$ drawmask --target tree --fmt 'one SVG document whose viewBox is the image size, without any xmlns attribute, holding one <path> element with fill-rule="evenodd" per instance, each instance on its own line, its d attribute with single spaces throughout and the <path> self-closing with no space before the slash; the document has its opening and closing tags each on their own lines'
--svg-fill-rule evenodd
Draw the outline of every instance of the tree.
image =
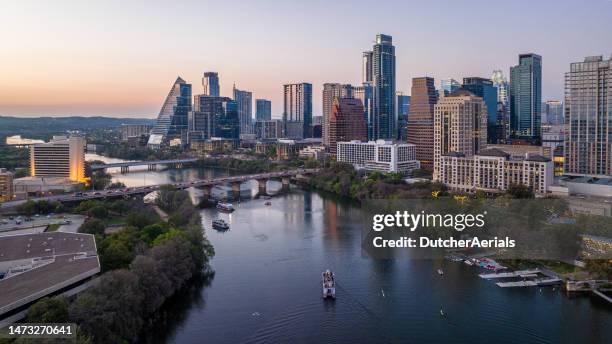
<svg viewBox="0 0 612 344">
<path fill-rule="evenodd" d="M 88 213 L 89 215 L 98 219 L 103 219 L 107 217 L 108 216 L 108 212 L 106 208 L 105 207 L 100 205 L 101 206 L 96 206 L 89 209 Z"/>
<path fill-rule="evenodd" d="M 506 194 L 510 196 L 511 198 L 520 199 L 530 199 L 535 197 L 534 193 L 532 189 L 532 188 L 522 184 L 510 184 L 507 189 Z"/>
<path fill-rule="evenodd" d="M 79 231 L 79 232 L 83 233 L 94 234 L 104 234 L 105 228 L 106 227 L 103 221 L 99 219 L 94 218 L 87 221 L 80 226 Z"/>
<path fill-rule="evenodd" d="M 52 297 L 54 298 L 45 297 L 38 301 L 30 307 L 27 313 L 27 322 L 32 323 L 65 323 L 69 321 L 68 301 L 62 297 Z"/>
</svg>

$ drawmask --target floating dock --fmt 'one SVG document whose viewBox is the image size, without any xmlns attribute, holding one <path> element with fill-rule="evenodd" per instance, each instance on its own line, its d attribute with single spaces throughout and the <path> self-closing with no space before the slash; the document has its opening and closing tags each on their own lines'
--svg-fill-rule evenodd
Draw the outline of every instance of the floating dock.
<svg viewBox="0 0 612 344">
<path fill-rule="evenodd" d="M 512 272 L 494 273 L 483 274 L 479 274 L 479 278 L 480 277 L 484 279 L 507 278 L 518 277 L 531 277 L 535 275 L 542 272 L 538 269 L 534 269 L 532 270 L 521 270 Z"/>
<path fill-rule="evenodd" d="M 504 282 L 500 282 L 496 283 L 496 285 L 503 288 L 514 287 L 521 287 L 542 286 L 546 286 L 550 285 L 561 284 L 563 280 L 556 278 L 547 278 L 549 279 L 531 280 L 522 281 Z"/>
</svg>

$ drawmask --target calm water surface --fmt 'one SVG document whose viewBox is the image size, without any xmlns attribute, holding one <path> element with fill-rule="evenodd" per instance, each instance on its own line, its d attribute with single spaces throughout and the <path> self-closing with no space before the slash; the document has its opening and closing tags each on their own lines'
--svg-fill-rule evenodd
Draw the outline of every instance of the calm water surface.
<svg viewBox="0 0 612 344">
<path fill-rule="evenodd" d="M 404 260 L 372 260 L 361 256 L 361 216 L 359 208 L 355 205 L 313 192 L 293 189 L 290 193 L 278 193 L 267 207 L 262 199 L 242 200 L 233 214 L 220 214 L 213 209 L 202 210 L 203 226 L 217 253 L 211 264 L 216 273 L 211 281 L 198 281 L 173 300 L 166 310 L 168 316 L 159 321 L 156 331 L 146 338 L 149 343 L 352 343 L 606 343 L 612 336 L 612 310 L 597 300 L 586 297 L 568 298 L 560 289 L 542 288 L 503 289 L 478 277 L 479 269 L 450 261 Z M 114 176 L 128 185 L 175 181 L 198 177 L 227 174 L 227 171 L 187 169 L 150 172 L 146 171 Z M 337 275 L 337 301 L 323 301 L 320 296 L 320 273 L 328 267 Z M 223 233 L 211 229 L 210 222 L 219 216 L 230 223 L 232 229 Z M 244 185 L 243 197 L 256 194 L 256 183 Z M 268 186 L 272 193 L 280 191 L 280 183 L 269 182 Z M 446 272 L 440 277 L 436 271 L 440 266 Z M 446 317 L 440 317 L 439 308 L 445 309 Z"/>
</svg>

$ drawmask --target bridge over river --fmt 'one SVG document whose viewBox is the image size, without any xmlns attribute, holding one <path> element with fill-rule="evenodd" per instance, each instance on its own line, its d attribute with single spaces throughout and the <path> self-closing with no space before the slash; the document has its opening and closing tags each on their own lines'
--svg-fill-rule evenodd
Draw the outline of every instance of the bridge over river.
<svg viewBox="0 0 612 344">
<path fill-rule="evenodd" d="M 192 163 L 197 161 L 197 158 L 185 158 L 183 159 L 155 160 L 156 161 L 129 161 L 116 163 L 96 164 L 91 165 L 90 168 L 92 170 L 104 170 L 110 168 L 121 168 L 121 173 L 125 173 L 129 172 L 129 167 L 136 166 L 148 166 L 148 170 L 155 170 L 157 165 L 170 165 L 180 167 L 184 164 Z"/>
<path fill-rule="evenodd" d="M 120 197 L 149 193 L 158 190 L 164 186 L 169 186 L 175 189 L 184 189 L 192 187 L 202 188 L 205 197 L 209 197 L 212 187 L 219 185 L 231 185 L 235 195 L 240 193 L 240 185 L 245 182 L 252 180 L 258 181 L 260 192 L 265 193 L 267 181 L 271 179 L 280 179 L 285 188 L 289 185 L 291 178 L 302 177 L 318 172 L 318 169 L 296 169 L 292 170 L 244 175 L 231 176 L 208 179 L 199 179 L 191 181 L 172 183 L 174 184 L 161 184 L 137 187 L 131 187 L 127 188 L 86 192 L 42 197 L 29 199 L 36 201 L 44 200 L 62 202 L 75 202 L 93 199 L 98 199 Z M 0 203 L 0 209 L 11 208 L 27 202 L 25 200 Z"/>
</svg>

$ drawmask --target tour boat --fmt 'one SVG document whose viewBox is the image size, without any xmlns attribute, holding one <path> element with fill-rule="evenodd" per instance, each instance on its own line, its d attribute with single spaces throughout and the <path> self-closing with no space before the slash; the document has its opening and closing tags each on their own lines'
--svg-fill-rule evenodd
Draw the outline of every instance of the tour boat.
<svg viewBox="0 0 612 344">
<path fill-rule="evenodd" d="M 466 264 L 472 266 L 473 264 L 473 262 L 469 259 L 467 259 L 463 262 Z"/>
<path fill-rule="evenodd" d="M 217 219 L 212 221 L 212 225 L 214 229 L 223 230 L 228 230 L 229 228 L 229 224 L 222 219 Z"/>
<path fill-rule="evenodd" d="M 233 212 L 235 209 L 231 203 L 219 202 L 216 207 L 218 210 L 226 212 Z"/>
<path fill-rule="evenodd" d="M 264 204 L 264 205 L 269 206 L 272 204 L 270 201 L 266 201 Z"/>
<path fill-rule="evenodd" d="M 326 271 L 322 273 L 322 296 L 325 300 L 329 295 L 332 299 L 335 299 L 336 295 L 335 288 L 335 282 L 334 275 L 330 270 L 326 270 Z"/>
<path fill-rule="evenodd" d="M 444 273 L 442 269 L 438 269 L 437 271 L 439 275 L 443 275 Z"/>
</svg>

